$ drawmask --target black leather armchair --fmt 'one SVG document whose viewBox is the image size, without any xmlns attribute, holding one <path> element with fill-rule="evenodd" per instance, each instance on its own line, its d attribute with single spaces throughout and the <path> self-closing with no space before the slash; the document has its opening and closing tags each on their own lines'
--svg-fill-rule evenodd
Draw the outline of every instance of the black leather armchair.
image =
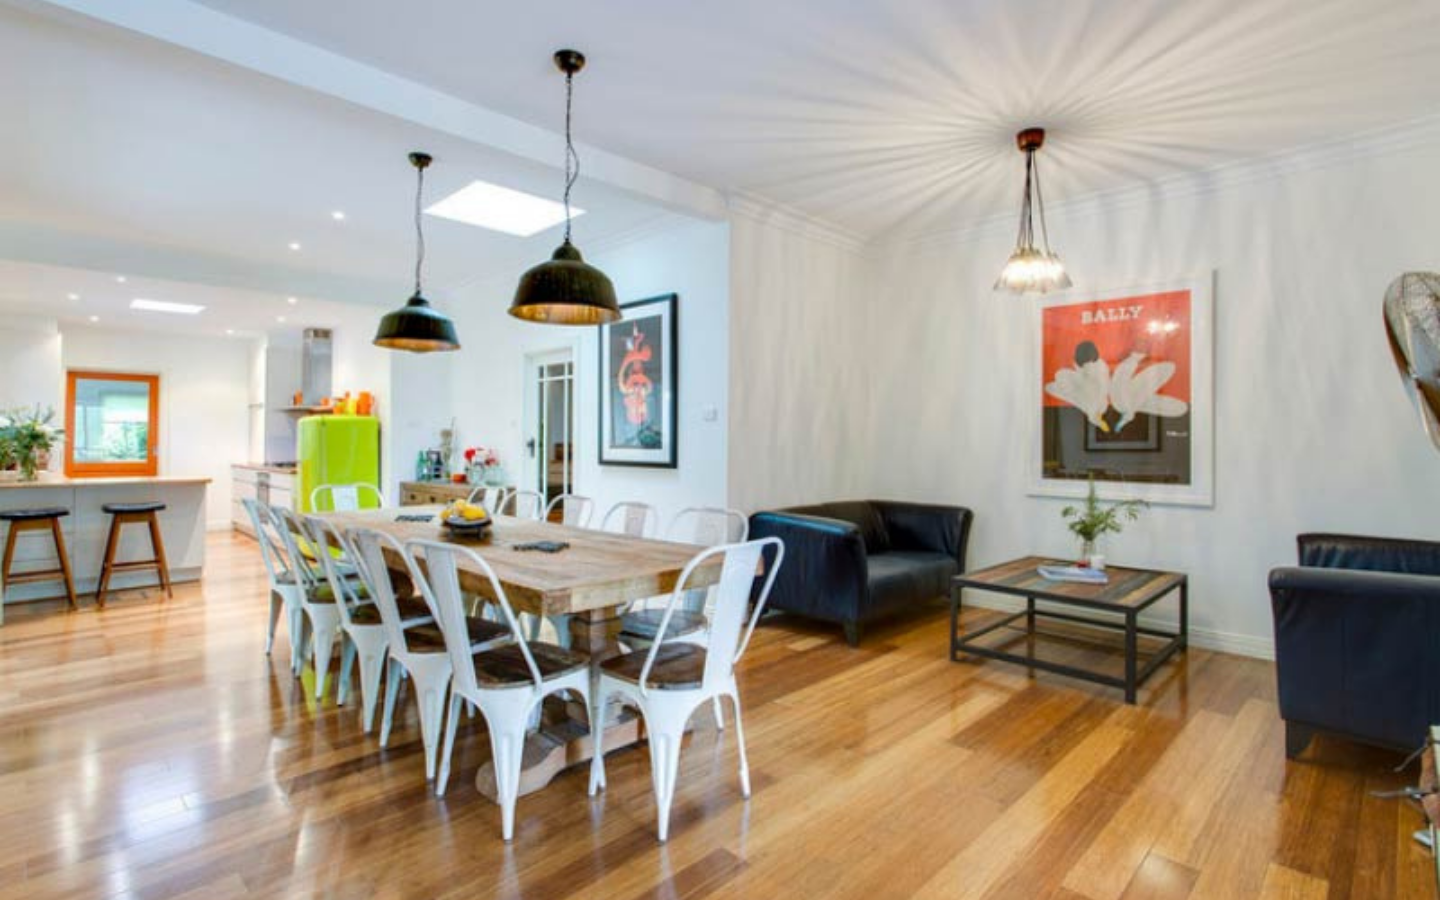
<svg viewBox="0 0 1440 900">
<path fill-rule="evenodd" d="M 1305 534 L 1298 538 L 1300 567 L 1273 569 L 1269 581 L 1274 619 L 1280 711 L 1286 725 L 1286 753 L 1291 759 L 1303 751 L 1317 730 L 1398 749 L 1418 747 L 1431 724 L 1440 724 L 1440 543 L 1325 534 Z"/>
<path fill-rule="evenodd" d="M 769 607 L 841 624 L 850 645 L 858 645 L 861 625 L 909 605 L 948 595 L 951 578 L 964 571 L 971 512 L 966 508 L 890 501 L 849 501 L 755 513 L 750 520 L 751 538 L 777 536 L 785 542 L 785 563 L 772 589 Z"/>
</svg>

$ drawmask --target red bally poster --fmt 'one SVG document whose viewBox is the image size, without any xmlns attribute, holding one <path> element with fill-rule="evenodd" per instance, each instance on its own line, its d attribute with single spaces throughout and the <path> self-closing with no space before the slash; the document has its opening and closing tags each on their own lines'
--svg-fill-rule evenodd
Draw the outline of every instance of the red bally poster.
<svg viewBox="0 0 1440 900">
<path fill-rule="evenodd" d="M 1191 436 L 1193 299 L 1190 290 L 1174 290 L 1055 305 L 1042 310 L 1042 463 L 1044 478 L 1134 482 L 1188 486 L 1192 480 Z"/>
</svg>

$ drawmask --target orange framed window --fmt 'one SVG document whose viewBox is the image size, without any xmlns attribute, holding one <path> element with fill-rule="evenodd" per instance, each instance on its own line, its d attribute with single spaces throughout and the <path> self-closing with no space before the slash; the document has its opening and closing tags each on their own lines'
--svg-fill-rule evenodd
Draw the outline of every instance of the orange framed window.
<svg viewBox="0 0 1440 900">
<path fill-rule="evenodd" d="M 67 372 L 64 451 L 65 473 L 69 477 L 153 476 L 158 473 L 159 406 L 159 375 L 72 370 Z"/>
</svg>

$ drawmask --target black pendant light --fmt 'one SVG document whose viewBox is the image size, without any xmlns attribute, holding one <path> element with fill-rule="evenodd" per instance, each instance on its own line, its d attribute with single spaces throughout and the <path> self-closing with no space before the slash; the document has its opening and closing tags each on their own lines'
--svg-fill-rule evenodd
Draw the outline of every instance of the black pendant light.
<svg viewBox="0 0 1440 900">
<path fill-rule="evenodd" d="M 571 135 L 571 112 L 574 76 L 585 65 L 585 57 L 580 52 L 566 49 L 554 53 L 555 64 L 566 75 L 566 176 L 564 199 L 566 217 L 564 242 L 554 251 L 551 259 L 528 270 L 521 278 L 509 311 L 512 316 L 534 322 L 569 325 L 596 325 L 617 321 L 621 316 L 613 284 L 603 272 L 585 263 L 579 251 L 571 242 L 570 194 L 579 173 L 579 161 Z"/>
<path fill-rule="evenodd" d="M 376 346 L 418 353 L 459 350 L 460 344 L 452 321 L 434 308 L 422 295 L 421 278 L 425 251 L 422 218 L 422 203 L 424 171 L 432 163 L 432 157 L 422 152 L 409 153 L 410 161 L 417 171 L 417 185 L 415 211 L 417 246 L 414 293 L 403 307 L 384 316 L 381 321 L 373 342 Z"/>
<path fill-rule="evenodd" d="M 1017 147 L 1026 157 L 1026 175 L 1017 244 L 993 289 L 1019 294 L 1036 293 L 1043 294 L 1053 290 L 1064 290 L 1072 287 L 1072 282 L 1058 256 L 1050 249 L 1036 154 L 1044 144 L 1045 132 L 1043 128 L 1031 127 L 1019 132 L 1016 137 Z M 1034 225 L 1036 208 L 1040 224 L 1039 241 L 1037 246 Z"/>
</svg>

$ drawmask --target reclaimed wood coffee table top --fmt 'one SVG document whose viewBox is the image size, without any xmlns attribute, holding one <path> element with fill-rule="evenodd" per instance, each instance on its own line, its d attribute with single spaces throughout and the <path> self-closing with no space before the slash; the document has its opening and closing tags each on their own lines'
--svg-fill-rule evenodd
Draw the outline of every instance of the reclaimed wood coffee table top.
<svg viewBox="0 0 1440 900">
<path fill-rule="evenodd" d="M 387 533 L 403 542 L 420 539 L 455 543 L 474 549 L 493 569 L 513 607 L 529 612 L 548 615 L 581 613 L 613 608 L 640 598 L 670 593 L 684 568 L 703 548 L 694 545 L 649 539 L 520 518 L 496 515 L 489 536 L 481 541 L 455 540 L 437 521 L 441 506 L 415 506 L 323 514 L 344 529 L 371 529 Z M 705 587 L 718 581 L 722 560 L 717 556 L 692 575 L 691 586 Z M 478 571 L 470 571 L 461 560 L 462 586 L 468 591 L 488 596 L 492 590 Z M 556 553 L 515 550 L 515 545 L 537 541 L 565 542 L 570 546 Z M 430 521 L 396 521 L 401 516 L 431 515 Z"/>
<path fill-rule="evenodd" d="M 1114 566 L 1106 567 L 1110 582 L 1102 585 L 1048 580 L 1037 572 L 1039 566 L 1070 566 L 1074 562 L 1039 556 L 1028 556 L 956 577 L 953 583 L 958 586 L 1070 603 L 1098 608 L 1126 609 L 1144 605 L 1186 583 L 1186 575 L 1182 573 Z"/>
</svg>

